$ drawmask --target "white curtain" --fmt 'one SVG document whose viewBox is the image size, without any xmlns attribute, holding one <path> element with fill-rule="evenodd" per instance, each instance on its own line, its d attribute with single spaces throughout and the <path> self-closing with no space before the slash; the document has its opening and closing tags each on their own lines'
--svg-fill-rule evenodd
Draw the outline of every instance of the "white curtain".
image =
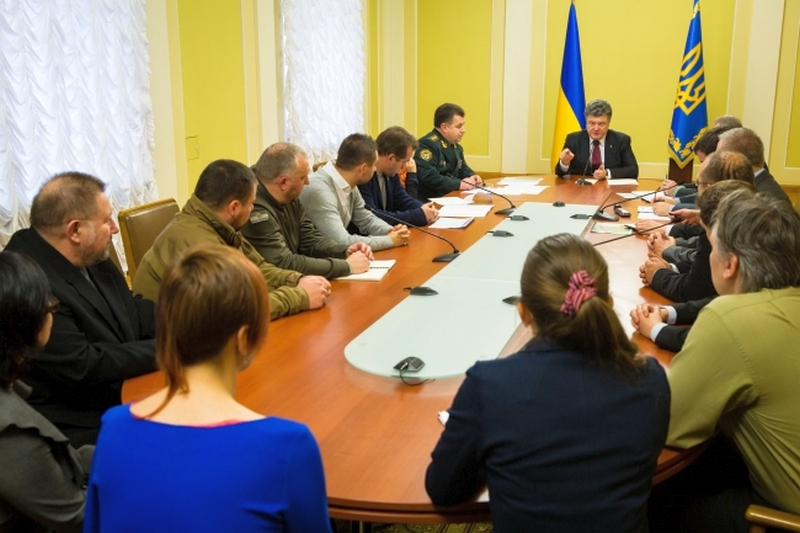
<svg viewBox="0 0 800 533">
<path fill-rule="evenodd" d="M 15 230 L 28 226 L 30 203 L 42 183 L 56 173 L 73 170 L 94 174 L 108 184 L 107 193 L 115 210 L 151 201 L 158 197 L 153 174 L 153 120 L 149 90 L 149 58 L 147 49 L 145 0 L 0 0 L 0 245 L 4 246 Z"/>
<path fill-rule="evenodd" d="M 281 24 L 283 48 L 284 97 L 286 140 L 297 144 L 307 151 L 312 163 L 334 159 L 341 141 L 349 134 L 363 131 L 364 125 L 363 111 L 365 75 L 364 33 L 362 17 L 362 0 L 281 0 Z"/>
</svg>

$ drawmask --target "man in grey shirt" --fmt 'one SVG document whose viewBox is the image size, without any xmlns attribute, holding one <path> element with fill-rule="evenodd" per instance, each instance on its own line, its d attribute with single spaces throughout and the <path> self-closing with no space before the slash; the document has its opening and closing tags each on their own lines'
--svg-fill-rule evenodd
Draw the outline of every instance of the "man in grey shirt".
<svg viewBox="0 0 800 533">
<path fill-rule="evenodd" d="M 366 243 L 341 244 L 320 233 L 308 217 L 298 198 L 308 181 L 310 168 L 307 156 L 299 146 L 284 142 L 278 142 L 268 147 L 252 168 L 258 179 L 254 208 L 247 224 L 240 230 L 244 236 L 267 261 L 282 268 L 299 271 L 307 275 L 318 275 L 333 278 L 364 272 L 368 269 L 372 253 L 370 247 Z"/>
<path fill-rule="evenodd" d="M 357 186 L 368 182 L 373 176 L 377 159 L 377 147 L 375 142 L 370 136 L 363 134 L 352 134 L 345 138 L 339 148 L 336 161 L 331 161 L 311 175 L 309 184 L 300 192 L 300 200 L 309 218 L 320 232 L 338 243 L 350 245 L 360 242 L 366 243 L 375 251 L 408 244 L 410 234 L 408 228 L 402 224 L 391 226 L 379 218 L 367 208 Z"/>
</svg>

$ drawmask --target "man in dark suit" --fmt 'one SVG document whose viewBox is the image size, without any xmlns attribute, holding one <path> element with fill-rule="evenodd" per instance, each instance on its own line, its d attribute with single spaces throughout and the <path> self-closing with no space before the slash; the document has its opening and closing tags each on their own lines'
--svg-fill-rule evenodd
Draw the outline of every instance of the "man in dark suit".
<svg viewBox="0 0 800 533">
<path fill-rule="evenodd" d="M 100 418 L 105 410 L 120 403 L 122 381 L 156 370 L 154 303 L 133 297 L 123 276 L 108 257 L 107 249 L 112 235 L 119 231 L 112 215 L 110 203 L 104 192 L 105 184 L 95 177 L 76 172 L 67 172 L 47 181 L 34 199 L 31 209 L 31 228 L 17 231 L 5 249 L 25 254 L 37 262 L 47 275 L 53 295 L 58 301 L 49 342 L 31 363 L 30 372 L 22 379 L 34 389 L 28 402 L 57 426 L 75 446 L 95 443 L 99 429 Z"/>
<path fill-rule="evenodd" d="M 567 175 L 592 175 L 595 179 L 638 178 L 638 165 L 632 149 L 629 135 L 609 129 L 612 113 L 611 105 L 605 100 L 596 99 L 588 103 L 585 110 L 586 130 L 572 133 L 567 136 L 554 172 L 560 177 Z"/>
<path fill-rule="evenodd" d="M 750 162 L 755 176 L 755 185 L 759 192 L 764 192 L 791 203 L 791 200 L 766 167 L 765 162 L 763 142 L 753 130 L 741 127 L 729 130 L 720 135 L 717 152 L 732 151 L 739 152 L 746 156 Z"/>
<path fill-rule="evenodd" d="M 377 216 L 392 225 L 402 222 L 418 226 L 422 226 L 435 222 L 438 218 L 438 209 L 432 202 L 424 203 L 410 195 L 401 183 L 398 173 L 404 167 L 408 169 L 407 182 L 416 182 L 416 166 L 413 159 L 413 155 L 418 143 L 414 136 L 400 126 L 392 126 L 380 133 L 376 139 L 378 157 L 376 163 L 376 169 L 370 181 L 358 186 L 365 203 L 370 206 Z"/>
</svg>

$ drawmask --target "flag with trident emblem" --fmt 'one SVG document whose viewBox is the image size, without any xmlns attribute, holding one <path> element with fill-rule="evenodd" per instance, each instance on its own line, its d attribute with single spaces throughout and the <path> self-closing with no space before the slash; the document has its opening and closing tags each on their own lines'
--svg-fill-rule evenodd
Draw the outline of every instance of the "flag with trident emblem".
<svg viewBox="0 0 800 533">
<path fill-rule="evenodd" d="M 693 156 L 695 143 L 704 132 L 707 126 L 706 86 L 704 68 L 699 0 L 693 0 L 693 12 L 683 56 L 677 92 L 675 100 L 669 136 L 668 147 L 670 156 L 680 168 L 684 168 Z"/>
</svg>

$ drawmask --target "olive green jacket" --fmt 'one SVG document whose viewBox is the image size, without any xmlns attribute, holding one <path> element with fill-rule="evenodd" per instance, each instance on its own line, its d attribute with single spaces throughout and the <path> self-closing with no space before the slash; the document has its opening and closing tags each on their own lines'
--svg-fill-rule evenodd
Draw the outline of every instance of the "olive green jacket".
<svg viewBox="0 0 800 533">
<path fill-rule="evenodd" d="M 218 242 L 238 249 L 259 268 L 270 290 L 270 306 L 272 319 L 309 309 L 309 302 L 307 293 L 296 285 L 302 273 L 279 268 L 267 262 L 239 232 L 219 218 L 213 211 L 193 194 L 182 210 L 174 218 L 156 239 L 152 247 L 143 257 L 133 282 L 133 292 L 153 301 L 157 300 L 158 293 L 167 264 L 185 250 L 194 245 L 205 242 Z"/>
</svg>

